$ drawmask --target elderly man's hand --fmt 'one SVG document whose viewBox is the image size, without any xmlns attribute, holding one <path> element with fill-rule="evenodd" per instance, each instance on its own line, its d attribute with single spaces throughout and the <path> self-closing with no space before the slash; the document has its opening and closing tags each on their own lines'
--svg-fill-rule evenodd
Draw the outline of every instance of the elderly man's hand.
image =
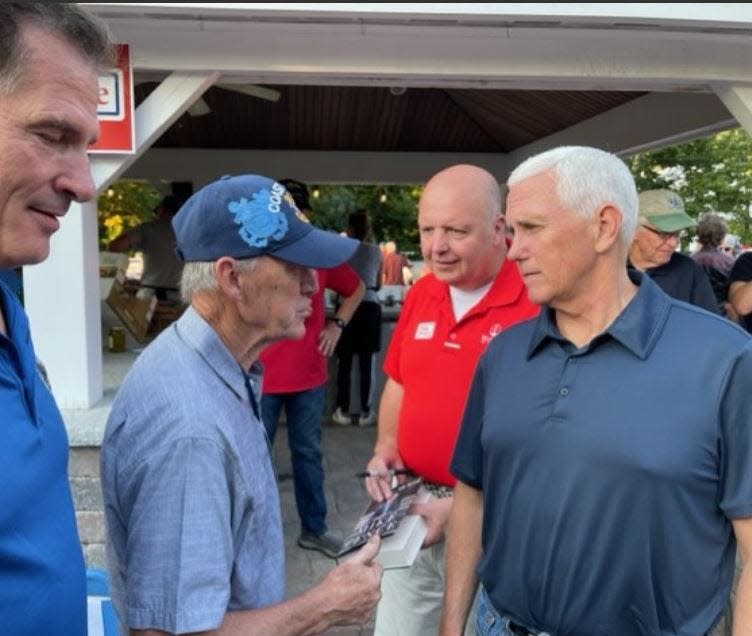
<svg viewBox="0 0 752 636">
<path fill-rule="evenodd" d="M 380 588 L 383 569 L 375 560 L 380 547 L 380 536 L 374 535 L 354 556 L 329 572 L 320 585 L 325 591 L 325 597 L 330 607 L 331 625 L 342 625 L 361 624 L 369 619 L 381 596 Z"/>
</svg>

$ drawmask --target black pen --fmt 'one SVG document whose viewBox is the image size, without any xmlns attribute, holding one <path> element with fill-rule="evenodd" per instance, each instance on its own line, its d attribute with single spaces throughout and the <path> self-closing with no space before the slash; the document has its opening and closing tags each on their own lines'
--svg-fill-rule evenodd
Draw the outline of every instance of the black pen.
<svg viewBox="0 0 752 636">
<path fill-rule="evenodd" d="M 373 478 L 384 477 L 392 477 L 398 475 L 409 475 L 413 474 L 411 470 L 407 469 L 390 469 L 385 472 L 374 470 L 368 470 L 354 474 L 356 478 L 365 478 L 369 477 Z"/>
</svg>

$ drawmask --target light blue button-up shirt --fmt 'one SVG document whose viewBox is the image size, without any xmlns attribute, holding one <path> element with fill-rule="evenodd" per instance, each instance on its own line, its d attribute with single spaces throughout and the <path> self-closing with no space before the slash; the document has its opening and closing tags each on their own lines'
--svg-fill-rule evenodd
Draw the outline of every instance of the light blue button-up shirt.
<svg viewBox="0 0 752 636">
<path fill-rule="evenodd" d="M 112 583 L 112 597 L 122 623 L 137 629 L 158 629 L 170 632 L 195 632 L 219 628 L 227 611 L 258 608 L 281 602 L 284 595 L 284 556 L 278 490 L 263 428 L 251 405 L 248 387 L 260 387 L 260 364 L 247 376 L 211 327 L 191 308 L 140 355 L 117 394 L 102 445 L 102 483 L 108 532 L 108 560 Z"/>
</svg>

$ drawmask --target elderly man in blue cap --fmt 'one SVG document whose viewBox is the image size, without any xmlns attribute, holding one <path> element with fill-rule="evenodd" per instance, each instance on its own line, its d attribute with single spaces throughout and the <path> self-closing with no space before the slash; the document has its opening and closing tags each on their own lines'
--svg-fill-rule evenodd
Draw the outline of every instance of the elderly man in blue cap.
<svg viewBox="0 0 752 636">
<path fill-rule="evenodd" d="M 287 338 L 302 338 L 316 283 L 314 268 L 331 268 L 351 258 L 358 242 L 313 228 L 295 206 L 291 195 L 278 183 L 262 176 L 246 175 L 213 181 L 188 200 L 173 220 L 179 257 L 185 262 L 180 292 L 190 306 L 181 318 L 153 342 L 136 361 L 115 399 L 102 446 L 102 477 L 108 532 L 108 555 L 115 605 L 124 630 L 134 634 L 180 633 L 319 634 L 332 626 L 365 621 L 379 598 L 381 567 L 374 562 L 379 540 L 372 541 L 352 560 L 331 570 L 318 585 L 299 596 L 284 600 L 284 552 L 278 493 L 267 440 L 259 414 L 261 368 L 257 356 L 268 343 Z"/>
</svg>

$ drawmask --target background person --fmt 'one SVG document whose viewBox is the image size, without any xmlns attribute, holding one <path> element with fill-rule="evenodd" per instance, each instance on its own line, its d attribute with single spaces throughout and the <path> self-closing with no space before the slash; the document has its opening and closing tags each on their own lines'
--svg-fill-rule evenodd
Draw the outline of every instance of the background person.
<svg viewBox="0 0 752 636">
<path fill-rule="evenodd" d="M 728 301 L 729 274 L 734 262 L 734 257 L 720 249 L 728 230 L 725 221 L 716 213 L 709 212 L 704 214 L 698 219 L 697 230 L 697 237 L 701 248 L 692 255 L 692 259 L 703 268 L 710 282 L 718 304 L 719 312 L 734 321 L 738 321 L 738 317 Z"/>
<path fill-rule="evenodd" d="M 90 175 L 87 148 L 97 137 L 98 70 L 114 60 L 109 34 L 101 22 L 75 4 L 5 2 L 0 5 L 0 255 L 0 269 L 10 270 L 44 261 L 49 253 L 51 235 L 56 232 L 72 201 L 86 202 L 95 196 L 95 186 Z M 62 418 L 37 365 L 26 314 L 12 291 L 0 282 L 0 420 L 3 430 L 0 458 L 3 468 L 3 484 L 0 490 L 0 631 L 17 636 L 85 635 L 87 630 L 85 569 L 68 479 L 68 443 Z"/>
<path fill-rule="evenodd" d="M 321 633 L 333 625 L 364 622 L 379 597 L 380 565 L 373 563 L 379 540 L 366 545 L 355 559 L 331 570 L 315 588 L 284 601 L 284 552 L 279 502 L 271 456 L 259 408 L 262 367 L 257 356 L 268 343 L 287 338 L 302 338 L 316 285 L 315 267 L 329 268 L 348 260 L 358 243 L 317 229 L 303 220 L 290 195 L 275 181 L 254 174 L 216 180 L 192 196 L 173 220 L 179 253 L 185 262 L 181 290 L 190 308 L 141 353 L 116 395 L 102 446 L 102 482 L 108 533 L 108 558 L 113 600 L 122 624 L 134 634 L 174 633 L 288 635 Z"/>
<path fill-rule="evenodd" d="M 741 242 L 738 236 L 728 233 L 724 238 L 720 248 L 723 252 L 730 255 L 733 259 L 737 258 L 741 251 Z"/>
<path fill-rule="evenodd" d="M 408 285 L 411 280 L 406 280 L 405 273 L 405 269 L 409 267 L 409 262 L 407 258 L 397 250 L 396 242 L 392 241 L 388 241 L 384 243 L 383 267 L 382 272 L 382 281 L 384 285 Z"/>
<path fill-rule="evenodd" d="M 702 268 L 693 262 L 691 258 L 676 251 L 680 241 L 681 233 L 694 225 L 694 220 L 685 213 L 683 201 L 679 195 L 669 190 L 650 190 L 639 193 L 639 221 L 628 255 L 628 266 L 648 274 L 666 293 L 675 298 L 703 308 L 714 313 L 720 312 L 709 280 Z"/>
<path fill-rule="evenodd" d="M 536 314 L 538 308 L 529 301 L 515 265 L 506 259 L 507 247 L 501 196 L 495 177 L 483 169 L 470 165 L 456 165 L 439 172 L 427 182 L 419 202 L 418 222 L 423 258 L 432 271 L 414 284 L 407 296 L 391 340 L 384 366 L 387 378 L 380 402 L 377 443 L 367 468 L 384 474 L 389 469 L 408 468 L 423 479 L 435 497 L 429 502 L 413 506 L 413 511 L 423 516 L 429 529 L 422 549 L 411 568 L 386 571 L 374 629 L 377 636 L 413 636 L 437 633 L 444 586 L 444 536 L 455 480 L 449 473 L 449 464 L 474 367 L 489 341 L 512 325 Z M 388 478 L 368 479 L 365 486 L 373 500 L 383 501 L 392 493 Z"/>
<path fill-rule="evenodd" d="M 345 327 L 336 349 L 338 362 L 337 379 L 336 408 L 332 415 L 332 420 L 339 425 L 349 425 L 351 421 L 350 408 L 352 357 L 357 354 L 359 366 L 359 387 L 360 409 L 357 421 L 358 426 L 369 426 L 376 422 L 376 414 L 371 404 L 374 375 L 374 355 L 381 349 L 381 306 L 378 294 L 382 272 L 382 262 L 380 249 L 373 243 L 370 222 L 367 211 L 363 209 L 349 215 L 347 235 L 362 242 L 350 262 L 365 283 L 365 293 L 352 318 Z"/>
<path fill-rule="evenodd" d="M 507 330 L 494 339 L 477 367 L 452 462 L 452 471 L 458 479 L 448 532 L 447 581 L 441 636 L 460 635 L 478 576 L 482 584 L 477 625 L 479 634 L 524 635 L 532 634 L 707 635 L 724 610 L 734 576 L 736 546 L 743 562 L 734 611 L 734 634 L 748 633 L 752 620 L 752 589 L 748 559 L 752 545 L 752 476 L 750 466 L 752 341 L 733 323 L 667 296 L 648 275 L 623 268 L 637 219 L 637 195 L 630 171 L 618 157 L 591 147 L 560 147 L 531 158 L 514 170 L 508 179 L 507 220 L 515 235 L 508 257 L 516 262 L 532 300 L 542 304 L 541 316 Z"/>
<path fill-rule="evenodd" d="M 143 271 L 140 281 L 139 297 L 156 296 L 158 300 L 179 300 L 179 286 L 182 269 L 182 263 L 175 254 L 175 235 L 170 221 L 180 208 L 180 200 L 174 195 L 166 195 L 154 210 L 156 219 L 142 224 L 125 232 L 109 243 L 108 250 L 114 252 L 141 251 L 143 255 Z"/>
<path fill-rule="evenodd" d="M 736 259 L 729 275 L 729 302 L 734 311 L 739 317 L 739 322 L 748 332 L 752 332 L 752 252 L 743 252 Z"/>
</svg>

